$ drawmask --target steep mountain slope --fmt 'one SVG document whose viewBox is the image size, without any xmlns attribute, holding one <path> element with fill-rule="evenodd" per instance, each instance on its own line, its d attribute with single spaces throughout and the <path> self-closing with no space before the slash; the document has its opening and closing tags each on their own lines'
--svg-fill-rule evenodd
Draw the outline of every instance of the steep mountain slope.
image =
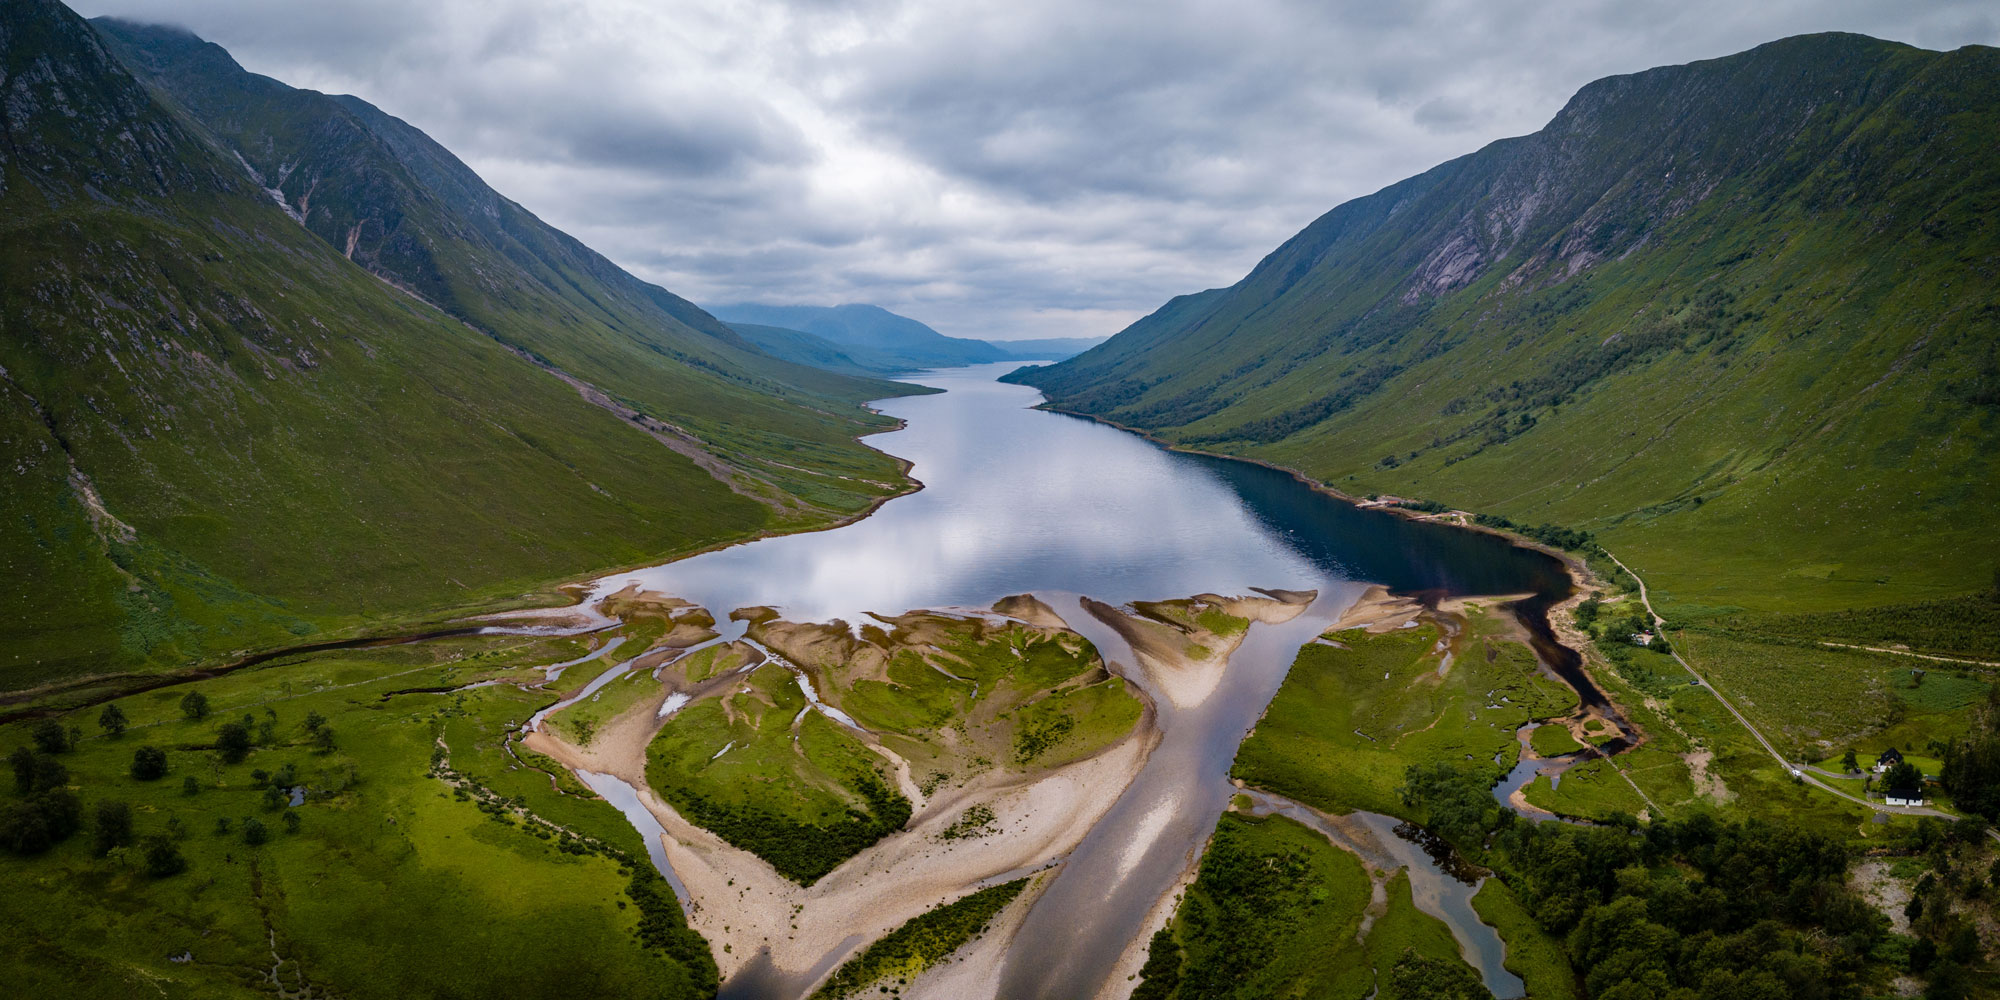
<svg viewBox="0 0 2000 1000">
<path fill-rule="evenodd" d="M 112 57 L 90 26 L 50 0 L 23 0 L 0 9 L 0 456 L 12 474 L 0 494 L 0 689 L 210 663 L 252 650 L 435 615 L 453 607 L 487 606 L 563 577 L 719 543 L 864 503 L 856 484 L 844 483 L 784 512 L 754 496 L 755 459 L 723 462 L 654 419 L 649 432 L 488 335 L 371 275 L 293 218 L 249 178 L 241 165 L 163 105 Z M 840 400 L 877 392 L 871 384 L 805 371 L 797 385 L 758 375 L 715 376 L 705 398 L 732 405 L 710 419 L 743 421 L 737 436 L 802 467 L 884 473 L 877 494 L 893 486 L 894 466 L 847 438 L 881 422 Z M 713 363 L 688 351 L 675 385 L 693 395 Z M 605 326 L 578 310 L 554 314 L 551 330 L 571 331 Z M 714 335 L 713 356 L 779 365 Z M 670 357 L 664 336 L 620 355 Z M 431 243 L 432 258 L 447 277 L 460 266 Z M 508 274 L 497 292 L 527 294 Z M 777 476 L 758 485 L 781 502 Z"/>
<path fill-rule="evenodd" d="M 176 28 L 101 18 L 92 23 L 122 61 L 215 143 L 244 164 L 288 214 L 354 262 L 541 363 L 587 382 L 630 409 L 662 419 L 692 436 L 736 485 L 808 520 L 858 510 L 881 494 L 870 482 L 895 478 L 893 461 L 853 442 L 854 433 L 887 423 L 847 404 L 909 390 L 769 358 L 694 304 L 633 276 L 492 190 L 469 168 L 422 132 L 356 98 L 300 90 L 243 70 L 222 48 Z M 798 472 L 800 463 L 834 469 L 851 478 Z"/>
<path fill-rule="evenodd" d="M 1231 287 L 1178 298 L 1089 353 L 1011 377 L 1044 388 L 1056 406 L 1144 428 L 1171 442 L 1251 456 L 1299 469 L 1350 493 L 1393 492 L 1533 521 L 1590 529 L 1664 587 L 1669 604 L 1783 609 L 1880 603 L 1981 589 L 2000 558 L 1992 512 L 2000 507 L 2000 89 L 2000 51 L 1978 46 L 1941 54 L 1849 34 L 1784 39 L 1731 57 L 1601 80 L 1584 88 L 1542 132 L 1501 142 L 1328 212 Z"/>
<path fill-rule="evenodd" d="M 879 358 L 907 369 L 959 366 L 1010 360 L 1014 357 L 1002 348 L 984 341 L 947 337 L 922 323 L 872 305 L 850 304 L 835 307 L 785 306 L 744 303 L 711 308 L 713 313 L 727 322 L 756 324 L 802 331 L 822 338 L 848 350 L 861 352 L 870 364 Z"/>
</svg>

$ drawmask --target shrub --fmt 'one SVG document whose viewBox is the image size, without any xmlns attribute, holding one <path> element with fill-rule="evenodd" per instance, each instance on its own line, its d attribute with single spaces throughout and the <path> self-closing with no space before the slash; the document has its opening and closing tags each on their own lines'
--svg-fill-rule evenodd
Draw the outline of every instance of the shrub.
<svg viewBox="0 0 2000 1000">
<path fill-rule="evenodd" d="M 131 777 L 144 781 L 156 780 L 165 776 L 169 770 L 168 758 L 164 749 L 151 745 L 139 747 L 135 750 L 130 769 Z M 195 780 L 190 776 L 189 781 Z"/>
<path fill-rule="evenodd" d="M 200 720 L 206 718 L 209 713 L 209 705 L 207 697 L 198 691 L 192 691 L 183 697 L 180 703 L 180 707 L 184 717 L 190 720 Z"/>
<path fill-rule="evenodd" d="M 218 731 L 217 747 L 226 763 L 239 763 L 247 757 L 251 749 L 251 739 L 249 727 L 241 723 L 231 722 L 222 724 Z"/>
<path fill-rule="evenodd" d="M 32 740 L 43 753 L 54 754 L 65 752 L 72 748 L 69 732 L 63 728 L 61 724 L 53 720 L 45 720 L 35 726 L 31 733 Z"/>
<path fill-rule="evenodd" d="M 128 725 L 128 719 L 118 705 L 111 703 L 105 705 L 98 718 L 98 724 L 106 733 L 114 738 L 121 737 Z"/>
<path fill-rule="evenodd" d="M 187 864 L 178 847 L 170 838 L 163 836 L 155 836 L 147 839 L 145 846 L 145 869 L 150 878 L 164 878 L 186 871 Z"/>
<path fill-rule="evenodd" d="M 93 852 L 101 858 L 115 848 L 129 845 L 133 838 L 131 809 L 126 803 L 114 801 L 99 802 L 95 812 Z"/>
<path fill-rule="evenodd" d="M 269 835 L 267 828 L 257 819 L 253 817 L 244 819 L 241 825 L 241 829 L 244 842 L 252 846 L 260 845 L 268 841 Z"/>
</svg>

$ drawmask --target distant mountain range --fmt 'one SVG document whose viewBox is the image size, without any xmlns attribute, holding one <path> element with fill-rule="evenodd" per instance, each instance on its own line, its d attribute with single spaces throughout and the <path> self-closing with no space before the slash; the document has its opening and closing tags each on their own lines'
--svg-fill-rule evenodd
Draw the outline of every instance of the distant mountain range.
<svg viewBox="0 0 2000 1000">
<path fill-rule="evenodd" d="M 872 305 L 852 304 L 830 307 L 740 303 L 710 307 L 710 311 L 768 354 L 784 359 L 834 371 L 864 374 L 891 374 L 921 369 L 1020 360 L 1061 360 L 1103 342 L 1103 338 L 1065 338 L 994 342 L 948 337 L 920 322 Z"/>
<path fill-rule="evenodd" d="M 904 487 L 898 463 L 855 439 L 890 424 L 858 403 L 914 389 L 774 359 L 686 300 L 634 277 L 501 195 L 425 134 L 360 100 L 305 91 L 244 71 L 221 49 L 183 31 L 110 20 L 87 23 L 53 0 L 17 0 L 0 9 L 0 449 L 12 474 L 0 496 L 5 599 L 0 605 L 0 688 L 14 689 L 212 663 L 251 651 L 512 602 L 547 582 L 780 529 L 830 524 Z"/>
<path fill-rule="evenodd" d="M 1734 56 L 1604 79 L 1584 87 L 1541 132 L 1497 143 L 1329 211 L 1232 286 L 1177 298 L 1086 354 L 1011 377 L 1046 390 L 1056 407 L 1142 428 L 1170 442 L 1270 460 L 1355 494 L 1396 493 L 1497 515 L 1591 530 L 1658 581 L 1675 609 L 1849 606 L 1968 592 L 1986 587 L 2000 558 L 1993 516 L 2000 502 L 2000 50 L 1975 45 L 1944 54 L 1850 34 L 1787 38 Z"/>
</svg>

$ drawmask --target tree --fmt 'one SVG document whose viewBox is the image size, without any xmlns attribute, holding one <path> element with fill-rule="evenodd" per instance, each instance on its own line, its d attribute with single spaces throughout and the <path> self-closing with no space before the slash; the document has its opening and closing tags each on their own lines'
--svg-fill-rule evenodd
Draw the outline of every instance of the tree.
<svg viewBox="0 0 2000 1000">
<path fill-rule="evenodd" d="M 1854 748 L 1850 747 L 1846 751 L 1842 759 L 1842 766 L 1845 772 L 1850 773 L 1856 772 L 1860 770 L 1857 753 Z"/>
<path fill-rule="evenodd" d="M 168 772 L 168 758 L 165 749 L 150 745 L 137 748 L 134 753 L 130 769 L 131 776 L 137 780 L 150 781 L 164 777 Z"/>
<path fill-rule="evenodd" d="M 335 749 L 335 742 L 334 731 L 329 727 L 322 726 L 314 735 L 314 745 L 319 752 L 326 753 Z"/>
<path fill-rule="evenodd" d="M 297 833 L 301 823 L 301 819 L 299 813 L 293 810 L 288 810 L 283 815 L 283 822 L 288 833 Z"/>
<path fill-rule="evenodd" d="M 34 751 L 25 747 L 18 747 L 10 753 L 8 760 L 14 772 L 17 792 L 25 794 L 33 790 L 36 768 L 36 755 Z"/>
<path fill-rule="evenodd" d="M 243 820 L 241 827 L 244 842 L 252 846 L 264 844 L 270 837 L 267 828 L 257 818 L 251 817 Z"/>
<path fill-rule="evenodd" d="M 8 758 L 14 771 L 17 791 L 25 795 L 41 792 L 60 787 L 67 783 L 68 776 L 66 767 L 52 757 L 38 754 L 26 747 L 19 747 Z"/>
<path fill-rule="evenodd" d="M 304 720 L 304 728 L 310 733 L 317 734 L 327 725 L 327 719 L 315 710 L 309 710 Z"/>
<path fill-rule="evenodd" d="M 190 720 L 200 720 L 206 718 L 209 713 L 209 703 L 205 695 L 197 691 L 191 691 L 180 701 L 180 707 L 184 717 Z"/>
<path fill-rule="evenodd" d="M 1921 788 L 1922 773 L 1916 766 L 1905 761 L 1891 766 L 1884 775 L 1883 786 L 1890 790 Z"/>
<path fill-rule="evenodd" d="M 72 748 L 69 732 L 59 723 L 53 720 L 44 720 L 31 731 L 31 739 L 44 754 L 56 754 L 64 752 Z"/>
<path fill-rule="evenodd" d="M 28 799 L 13 805 L 0 815 L 0 846 L 21 854 L 39 853 L 70 836 L 81 826 L 82 804 L 67 789 L 57 787 L 38 792 Z"/>
<path fill-rule="evenodd" d="M 198 795 L 201 790 L 201 786 L 198 780 L 194 776 L 190 775 L 184 778 L 182 789 L 183 796 L 192 797 Z"/>
<path fill-rule="evenodd" d="M 145 843 L 145 866 L 147 874 L 154 878 L 164 878 L 186 871 L 187 864 L 178 847 L 171 838 L 163 836 L 148 837 Z"/>
<path fill-rule="evenodd" d="M 252 744 L 250 731 L 248 727 L 238 722 L 223 723 L 219 729 L 217 745 L 225 762 L 231 764 L 240 762 L 246 758 L 250 752 Z"/>
<path fill-rule="evenodd" d="M 124 802 L 104 801 L 98 804 L 95 813 L 93 851 L 101 858 L 115 848 L 129 845 L 133 838 L 131 807 Z"/>
<path fill-rule="evenodd" d="M 100 713 L 98 720 L 99 726 L 110 736 L 114 738 L 120 738 L 129 724 L 126 716 L 116 703 L 107 703 Z"/>
<path fill-rule="evenodd" d="M 262 797 L 264 809 L 268 811 L 274 811 L 283 808 L 288 800 L 286 794 L 278 787 L 273 785 L 266 787 Z"/>
<path fill-rule="evenodd" d="M 1404 787 L 1398 790 L 1405 804 L 1426 810 L 1428 828 L 1454 843 L 1470 846 L 1479 844 L 1495 823 L 1500 808 L 1491 795 L 1487 782 L 1480 776 L 1445 763 L 1410 765 L 1406 770 Z"/>
</svg>

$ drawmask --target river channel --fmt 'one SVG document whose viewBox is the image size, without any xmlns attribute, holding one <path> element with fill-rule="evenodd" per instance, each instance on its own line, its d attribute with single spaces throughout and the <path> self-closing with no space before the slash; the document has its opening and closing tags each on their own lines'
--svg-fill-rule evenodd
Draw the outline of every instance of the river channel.
<svg viewBox="0 0 2000 1000">
<path fill-rule="evenodd" d="M 1058 870 L 1017 931 L 997 988 L 1007 998 L 1091 996 L 1108 982 L 1124 952 L 1197 855 L 1230 795 L 1226 776 L 1238 744 L 1277 689 L 1298 648 L 1341 614 L 1369 584 L 1440 595 L 1533 594 L 1539 608 L 1567 593 L 1569 581 L 1558 561 L 1491 536 L 1363 509 L 1313 490 L 1286 473 L 1240 461 L 1172 452 L 1135 435 L 1093 422 L 1037 409 L 1038 391 L 995 381 L 1011 364 L 922 373 L 908 379 L 945 392 L 880 401 L 877 408 L 906 422 L 902 429 L 867 439 L 872 446 L 910 461 L 923 490 L 891 501 L 867 518 L 837 529 L 764 539 L 598 580 L 593 598 L 636 584 L 707 607 L 732 634 L 742 626 L 725 618 L 733 608 L 771 605 L 792 621 L 860 621 L 922 608 L 986 608 L 1005 595 L 1034 593 L 1127 669 L 1131 655 L 1114 633 L 1079 609 L 1081 596 L 1113 604 L 1265 589 L 1318 592 L 1308 610 L 1286 624 L 1254 624 L 1214 696 L 1184 710 L 1158 698 L 1162 738 L 1141 772 Z M 788 997 L 807 983 L 752 965 L 724 986 L 725 997 Z M 1469 954 L 1482 970 L 1498 963 Z"/>
</svg>

